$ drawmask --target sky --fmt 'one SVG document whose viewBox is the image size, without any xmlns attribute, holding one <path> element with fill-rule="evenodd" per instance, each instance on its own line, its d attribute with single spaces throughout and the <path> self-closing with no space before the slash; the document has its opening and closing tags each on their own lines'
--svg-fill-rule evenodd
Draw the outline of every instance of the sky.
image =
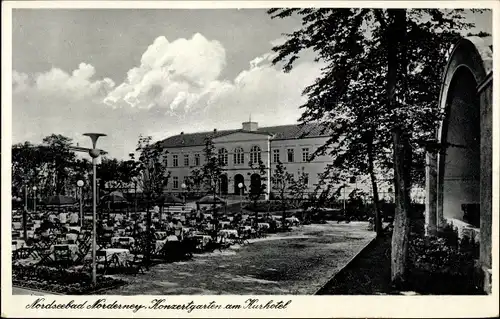
<svg viewBox="0 0 500 319">
<path fill-rule="evenodd" d="M 12 45 L 13 67 L 12 133 L 13 143 L 28 141 L 39 144 L 44 137 L 53 133 L 68 136 L 81 146 L 90 146 L 90 140 L 81 134 L 87 132 L 100 132 L 109 135 L 99 140 L 98 147 L 108 151 L 110 156 L 124 159 L 134 150 L 139 135 L 150 135 L 156 140 L 180 133 L 238 128 L 250 117 L 261 126 L 266 126 L 296 123 L 302 111 L 297 107 L 305 101 L 300 92 L 320 74 L 321 63 L 313 62 L 313 54 L 307 54 L 297 62 L 292 72 L 284 73 L 279 67 L 271 64 L 273 45 L 283 42 L 283 35 L 301 26 L 301 21 L 295 18 L 271 20 L 264 9 L 154 9 L 14 9 Z M 469 14 L 471 20 L 476 22 L 476 31 L 482 30 L 491 33 L 491 12 L 480 15 Z"/>
</svg>

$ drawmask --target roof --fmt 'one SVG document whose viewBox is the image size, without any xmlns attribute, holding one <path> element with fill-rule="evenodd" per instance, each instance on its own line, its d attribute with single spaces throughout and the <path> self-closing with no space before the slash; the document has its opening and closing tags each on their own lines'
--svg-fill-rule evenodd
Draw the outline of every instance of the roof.
<svg viewBox="0 0 500 319">
<path fill-rule="evenodd" d="M 272 140 L 281 140 L 305 138 L 327 136 L 330 132 L 325 126 L 318 123 L 309 123 L 301 125 L 297 124 L 276 126 L 264 127 L 259 128 L 255 131 L 247 131 L 240 129 L 227 130 L 192 133 L 186 133 L 172 136 L 159 142 L 163 148 L 170 148 L 196 146 L 203 146 L 206 138 L 215 138 L 239 132 L 270 135 Z"/>
</svg>

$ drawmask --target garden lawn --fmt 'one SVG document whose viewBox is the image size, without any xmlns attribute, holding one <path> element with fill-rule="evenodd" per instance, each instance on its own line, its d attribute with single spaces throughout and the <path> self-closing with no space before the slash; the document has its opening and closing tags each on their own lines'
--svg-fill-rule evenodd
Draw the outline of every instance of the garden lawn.
<svg viewBox="0 0 500 319">
<path fill-rule="evenodd" d="M 103 292 L 112 295 L 137 295 L 141 294 L 152 295 L 177 294 L 313 294 L 335 274 L 355 255 L 374 238 L 374 232 L 368 231 L 366 222 L 353 222 L 349 224 L 335 222 L 321 225 L 308 225 L 297 228 L 290 232 L 272 235 L 266 238 L 252 240 L 250 244 L 241 247 L 236 245 L 226 250 L 203 254 L 196 254 L 190 261 L 161 264 L 154 266 L 144 274 L 140 274 L 135 277 L 128 275 L 114 275 L 129 282 L 128 285 Z"/>
</svg>

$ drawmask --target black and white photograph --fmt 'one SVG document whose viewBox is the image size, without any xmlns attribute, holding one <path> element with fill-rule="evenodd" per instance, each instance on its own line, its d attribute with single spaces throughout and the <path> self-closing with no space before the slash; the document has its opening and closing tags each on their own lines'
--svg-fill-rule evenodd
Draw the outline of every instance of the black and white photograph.
<svg viewBox="0 0 500 319">
<path fill-rule="evenodd" d="M 336 7 L 330 3 L 298 6 L 271 2 L 267 7 L 233 7 L 173 8 L 128 8 L 125 0 L 122 7 L 11 8 L 11 55 L 7 80 L 8 98 L 3 91 L 2 122 L 10 121 L 8 138 L 2 138 L 2 193 L 2 216 L 11 223 L 2 223 L 2 250 L 11 254 L 1 265 L 11 264 L 11 278 L 12 296 L 103 296 L 229 295 L 277 296 L 264 307 L 283 309 L 290 305 L 286 296 L 458 296 L 491 296 L 498 288 L 492 253 L 499 240 L 493 229 L 494 215 L 498 224 L 497 165 L 493 161 L 493 21 L 497 12 L 490 6 L 469 8 L 449 6 L 382 7 L 374 1 L 371 6 Z M 260 302 L 250 300 L 250 308 Z"/>
</svg>

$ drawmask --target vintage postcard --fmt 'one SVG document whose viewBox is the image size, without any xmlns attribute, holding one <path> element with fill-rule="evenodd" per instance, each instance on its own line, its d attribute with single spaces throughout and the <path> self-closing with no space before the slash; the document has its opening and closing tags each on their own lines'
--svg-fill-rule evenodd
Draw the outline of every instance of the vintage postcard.
<svg viewBox="0 0 500 319">
<path fill-rule="evenodd" d="M 498 88 L 495 54 L 500 10 L 497 1 L 460 2 L 300 1 L 185 1 L 4 1 L 2 11 L 2 317 L 483 317 L 498 316 L 498 166 Z"/>
</svg>

